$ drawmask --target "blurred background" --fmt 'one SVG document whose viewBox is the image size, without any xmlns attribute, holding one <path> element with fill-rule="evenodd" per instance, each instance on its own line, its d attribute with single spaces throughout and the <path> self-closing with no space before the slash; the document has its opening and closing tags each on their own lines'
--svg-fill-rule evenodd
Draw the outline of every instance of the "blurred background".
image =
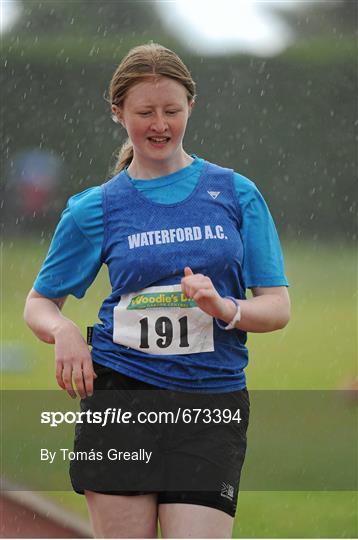
<svg viewBox="0 0 358 540">
<path fill-rule="evenodd" d="M 55 389 L 53 348 L 37 341 L 22 322 L 23 303 L 45 256 L 55 226 L 69 196 L 107 180 L 125 134 L 111 119 L 110 108 L 105 99 L 110 78 L 118 63 L 131 47 L 153 40 L 174 49 L 189 67 L 198 88 L 197 103 L 189 124 L 185 142 L 185 150 L 242 173 L 257 184 L 273 214 L 283 246 L 293 306 L 290 326 L 271 335 L 250 335 L 249 340 L 251 359 L 247 372 L 249 389 L 322 390 L 350 389 L 352 396 L 357 385 L 356 189 L 357 167 L 357 2 L 348 0 L 323 1 L 177 0 L 172 2 L 87 0 L 67 1 L 1 0 L 2 71 L 1 76 L 2 157 L 1 168 L 1 206 L 3 215 L 1 373 L 1 387 L 8 390 Z M 351 537 L 357 535 L 357 492 L 245 492 L 241 493 L 234 537 Z M 98 309 L 109 288 L 107 275 L 104 269 L 81 303 L 71 297 L 64 311 L 83 328 L 96 321 Z M 74 508 L 80 514 L 86 514 L 83 498 L 68 492 L 47 494 L 60 505 Z M 17 467 L 10 459 L 18 440 L 18 432 L 8 433 L 9 458 L 7 475 Z M 32 469 L 24 473 L 24 484 L 31 485 Z M 356 415 L 356 401 L 353 397 L 346 406 Z"/>
</svg>

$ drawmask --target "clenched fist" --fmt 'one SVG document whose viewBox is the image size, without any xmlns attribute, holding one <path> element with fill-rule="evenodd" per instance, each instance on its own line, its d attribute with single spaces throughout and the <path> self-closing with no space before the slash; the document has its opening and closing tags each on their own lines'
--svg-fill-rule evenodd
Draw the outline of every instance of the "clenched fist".
<svg viewBox="0 0 358 540">
<path fill-rule="evenodd" d="M 235 306 L 231 300 L 221 297 L 215 288 L 210 278 L 202 274 L 194 274 L 190 267 L 184 267 L 184 276 L 181 281 L 181 288 L 186 297 L 193 299 L 200 309 L 209 315 L 227 322 L 230 322 L 233 318 L 236 312 Z"/>
</svg>

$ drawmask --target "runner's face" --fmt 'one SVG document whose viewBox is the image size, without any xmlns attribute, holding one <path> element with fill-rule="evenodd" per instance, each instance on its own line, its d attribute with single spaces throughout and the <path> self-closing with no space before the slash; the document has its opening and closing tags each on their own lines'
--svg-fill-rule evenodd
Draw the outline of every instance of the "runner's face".
<svg viewBox="0 0 358 540">
<path fill-rule="evenodd" d="M 188 119 L 193 103 L 188 101 L 187 93 L 185 87 L 174 80 L 167 77 L 161 77 L 157 79 L 140 82 L 131 87 L 127 94 L 122 108 L 113 105 L 112 109 L 120 122 L 124 126 L 133 145 L 134 155 L 134 160 L 146 164 L 154 161 L 157 163 L 161 161 L 167 165 L 174 165 L 181 160 L 184 153 L 182 143 Z"/>
</svg>

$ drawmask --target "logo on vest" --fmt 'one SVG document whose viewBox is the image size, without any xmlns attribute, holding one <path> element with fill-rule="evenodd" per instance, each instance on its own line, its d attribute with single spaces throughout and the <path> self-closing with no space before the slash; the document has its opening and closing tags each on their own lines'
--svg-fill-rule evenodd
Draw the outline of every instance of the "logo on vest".
<svg viewBox="0 0 358 540">
<path fill-rule="evenodd" d="M 140 233 L 136 233 L 128 236 L 129 249 L 139 248 L 138 247 L 181 242 L 215 239 L 226 240 L 227 236 L 225 235 L 223 226 L 219 225 L 205 225 L 203 226 L 180 227 L 176 229 L 167 229 L 151 231 L 144 231 Z"/>
<path fill-rule="evenodd" d="M 210 196 L 215 200 L 219 195 L 222 192 L 218 191 L 207 191 Z"/>
</svg>

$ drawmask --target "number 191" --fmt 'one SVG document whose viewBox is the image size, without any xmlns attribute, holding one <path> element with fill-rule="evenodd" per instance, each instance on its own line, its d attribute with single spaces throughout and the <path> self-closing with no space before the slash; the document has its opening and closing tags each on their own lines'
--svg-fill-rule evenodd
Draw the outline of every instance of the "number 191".
<svg viewBox="0 0 358 540">
<path fill-rule="evenodd" d="M 157 346 L 160 348 L 166 348 L 170 346 L 173 340 L 173 322 L 167 317 L 159 317 L 155 322 L 155 332 L 159 337 L 156 341 Z M 180 327 L 180 336 L 179 347 L 189 347 L 188 336 L 188 326 L 187 315 L 178 320 Z M 140 348 L 149 348 L 149 331 L 148 318 L 146 317 L 139 321 L 141 326 L 140 343 Z"/>
</svg>

